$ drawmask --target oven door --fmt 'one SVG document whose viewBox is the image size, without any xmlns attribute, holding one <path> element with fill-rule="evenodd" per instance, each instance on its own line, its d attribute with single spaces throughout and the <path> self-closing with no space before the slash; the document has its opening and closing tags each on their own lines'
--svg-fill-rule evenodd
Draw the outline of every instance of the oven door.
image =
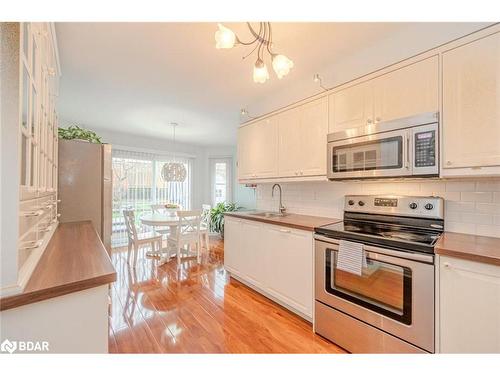
<svg viewBox="0 0 500 375">
<path fill-rule="evenodd" d="M 434 268 L 433 255 L 410 253 L 369 246 L 364 247 L 367 258 L 367 265 L 361 276 L 337 269 L 338 242 L 330 239 L 318 240 L 323 236 L 316 236 L 315 247 L 315 299 L 320 302 L 430 352 L 434 352 Z"/>
<path fill-rule="evenodd" d="M 358 137 L 345 139 L 331 142 L 328 143 L 328 178 L 332 180 L 339 179 L 351 179 L 407 176 L 412 175 L 412 170 L 410 160 L 412 154 L 411 131 L 407 129 L 399 130 Z"/>
</svg>

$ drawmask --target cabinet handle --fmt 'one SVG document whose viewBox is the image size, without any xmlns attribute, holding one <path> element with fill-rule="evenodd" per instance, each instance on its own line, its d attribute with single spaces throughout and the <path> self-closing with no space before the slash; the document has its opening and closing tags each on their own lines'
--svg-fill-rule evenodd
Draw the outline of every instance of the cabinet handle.
<svg viewBox="0 0 500 375">
<path fill-rule="evenodd" d="M 451 266 L 451 264 L 447 262 L 444 262 L 443 264 L 445 268 L 450 268 Z"/>
<path fill-rule="evenodd" d="M 35 249 L 39 247 L 40 247 L 43 242 L 44 241 L 32 241 L 27 245 L 20 247 L 20 250 L 30 250 Z"/>
<path fill-rule="evenodd" d="M 279 229 L 280 232 L 285 233 L 289 233 L 292 231 L 288 229 Z"/>
<path fill-rule="evenodd" d="M 44 213 L 43 212 L 42 210 L 38 210 L 36 211 L 32 211 L 24 212 L 23 211 L 22 216 L 27 217 L 35 217 L 39 216 Z"/>
<path fill-rule="evenodd" d="M 49 232 L 52 228 L 51 224 L 50 226 L 49 224 L 47 227 L 40 229 L 40 232 Z"/>
<path fill-rule="evenodd" d="M 452 162 L 451 161 L 447 161 L 446 164 L 448 165 L 452 165 Z"/>
<path fill-rule="evenodd" d="M 372 124 L 373 120 L 372 122 L 372 119 L 367 119 L 367 124 Z"/>
<path fill-rule="evenodd" d="M 303 175 L 303 171 L 300 171 L 300 175 Z"/>
</svg>

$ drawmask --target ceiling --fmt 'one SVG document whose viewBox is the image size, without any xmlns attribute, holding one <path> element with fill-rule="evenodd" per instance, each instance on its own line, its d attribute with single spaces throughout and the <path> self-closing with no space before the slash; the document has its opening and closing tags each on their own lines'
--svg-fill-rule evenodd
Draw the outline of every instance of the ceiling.
<svg viewBox="0 0 500 375">
<path fill-rule="evenodd" d="M 295 65 L 290 74 L 281 80 L 277 79 L 268 61 L 271 79 L 265 85 L 252 82 L 252 70 L 255 56 L 242 60 L 250 47 L 221 50 L 215 49 L 214 33 L 217 28 L 216 23 L 57 23 L 56 28 L 62 73 L 59 100 L 60 117 L 65 122 L 74 122 L 97 130 L 102 129 L 149 137 L 171 139 L 172 131 L 169 122 L 178 122 L 177 140 L 184 143 L 204 145 L 235 145 L 236 129 L 240 121 L 239 109 L 281 91 L 299 80 L 310 77 L 326 65 L 353 53 L 404 29 L 409 23 L 272 23 L 274 50 L 293 59 Z M 251 39 L 245 23 L 225 23 L 243 40 Z"/>
</svg>

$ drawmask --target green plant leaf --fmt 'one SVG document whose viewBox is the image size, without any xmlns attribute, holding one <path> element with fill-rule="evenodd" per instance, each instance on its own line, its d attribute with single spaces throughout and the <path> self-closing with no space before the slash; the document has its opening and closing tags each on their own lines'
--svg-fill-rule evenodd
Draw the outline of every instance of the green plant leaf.
<svg viewBox="0 0 500 375">
<path fill-rule="evenodd" d="M 69 140 L 75 139 L 86 140 L 92 143 L 102 144 L 101 138 L 95 132 L 81 128 L 77 125 L 71 125 L 66 128 L 58 128 L 58 132 L 59 138 Z"/>
</svg>

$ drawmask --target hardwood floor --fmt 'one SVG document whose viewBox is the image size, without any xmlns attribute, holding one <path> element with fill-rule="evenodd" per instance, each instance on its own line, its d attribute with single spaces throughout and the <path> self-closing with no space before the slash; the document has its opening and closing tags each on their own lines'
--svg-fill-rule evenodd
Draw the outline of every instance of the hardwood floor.
<svg viewBox="0 0 500 375">
<path fill-rule="evenodd" d="M 178 268 L 176 259 L 157 267 L 156 260 L 145 258 L 145 249 L 141 250 L 135 271 L 126 261 L 126 248 L 114 249 L 112 260 L 117 272 L 117 280 L 111 288 L 111 304 L 109 342 L 109 353 L 343 353 L 342 349 L 313 333 L 309 323 L 230 277 L 223 268 L 223 242 L 217 238 L 211 238 L 211 248 L 209 254 L 204 254 L 202 264 L 198 265 L 195 259 L 184 259 Z"/>
</svg>

